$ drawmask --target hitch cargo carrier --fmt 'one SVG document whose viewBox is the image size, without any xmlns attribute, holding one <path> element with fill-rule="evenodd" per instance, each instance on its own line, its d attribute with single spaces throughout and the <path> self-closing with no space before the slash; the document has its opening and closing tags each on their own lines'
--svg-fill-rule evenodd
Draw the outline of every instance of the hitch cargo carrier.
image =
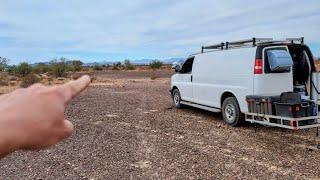
<svg viewBox="0 0 320 180">
<path fill-rule="evenodd" d="M 249 122 L 264 125 L 279 127 L 294 130 L 305 129 L 312 128 L 316 128 L 320 127 L 319 116 L 313 116 L 296 118 L 286 117 L 271 115 L 252 113 L 245 113 L 245 120 Z"/>
<path fill-rule="evenodd" d="M 318 111 L 318 103 L 314 101 L 310 100 L 302 100 L 299 93 L 291 92 L 286 92 L 278 96 L 256 95 L 250 95 L 246 97 L 249 112 L 245 113 L 245 120 L 249 122 L 259 124 L 278 127 L 290 129 L 295 130 L 303 129 L 314 128 L 320 127 L 320 119 Z"/>
</svg>

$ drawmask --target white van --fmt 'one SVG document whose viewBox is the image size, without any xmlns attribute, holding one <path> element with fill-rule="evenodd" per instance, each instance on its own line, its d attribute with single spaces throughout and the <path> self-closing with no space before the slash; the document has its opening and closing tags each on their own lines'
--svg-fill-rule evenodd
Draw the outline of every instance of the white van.
<svg viewBox="0 0 320 180">
<path fill-rule="evenodd" d="M 223 120 L 227 123 L 233 126 L 237 126 L 243 122 L 244 114 L 248 113 L 248 106 L 246 100 L 246 96 L 251 95 L 279 95 L 284 92 L 288 92 L 293 91 L 295 86 L 303 84 L 307 86 L 307 94 L 311 94 L 312 89 L 310 83 L 311 73 L 316 71 L 312 53 L 302 38 L 287 39 L 283 41 L 275 41 L 271 39 L 263 39 L 253 38 L 248 40 L 229 42 L 203 47 L 201 53 L 195 54 L 186 59 L 182 66 L 176 65 L 172 66 L 177 72 L 172 76 L 170 91 L 175 107 L 179 108 L 185 105 L 191 106 L 215 112 L 222 112 Z M 293 63 L 292 67 L 286 70 L 279 72 L 274 72 L 270 70 L 267 53 L 272 50 L 281 50 L 290 53 Z"/>
</svg>

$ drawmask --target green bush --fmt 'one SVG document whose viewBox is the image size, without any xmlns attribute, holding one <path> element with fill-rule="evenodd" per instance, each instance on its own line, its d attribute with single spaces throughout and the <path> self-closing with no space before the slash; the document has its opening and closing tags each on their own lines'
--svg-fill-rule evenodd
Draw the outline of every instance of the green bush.
<svg viewBox="0 0 320 180">
<path fill-rule="evenodd" d="M 158 60 L 153 60 L 150 64 L 151 69 L 160 69 L 161 68 L 163 64 L 162 61 Z"/>
<path fill-rule="evenodd" d="M 97 64 L 96 63 L 93 67 L 94 70 L 99 71 L 103 70 L 103 67 L 101 65 Z"/>
<path fill-rule="evenodd" d="M 126 59 L 124 62 L 124 66 L 126 70 L 134 70 L 135 68 L 135 67 L 131 62 L 129 59 Z"/>
<path fill-rule="evenodd" d="M 83 62 L 79 60 L 73 60 L 75 61 L 71 61 L 71 69 L 73 72 L 77 72 L 82 70 Z"/>
<path fill-rule="evenodd" d="M 6 69 L 6 72 L 10 75 L 16 76 L 17 74 L 17 66 L 13 65 L 12 66 L 8 66 Z"/>
<path fill-rule="evenodd" d="M 28 75 L 32 72 L 32 67 L 26 62 L 21 62 L 17 67 L 16 65 L 15 72 L 15 73 L 17 76 L 24 77 Z"/>
<path fill-rule="evenodd" d="M 4 71 L 6 69 L 8 65 L 9 59 L 5 58 L 0 56 L 0 71 Z"/>
<path fill-rule="evenodd" d="M 9 79 L 6 73 L 4 73 L 0 72 L 0 86 L 8 86 L 9 84 Z"/>
<path fill-rule="evenodd" d="M 114 63 L 113 66 L 113 70 L 119 70 L 121 67 L 122 66 L 121 62 L 116 62 L 118 63 Z"/>
<path fill-rule="evenodd" d="M 50 69 L 49 65 L 48 65 L 44 63 L 37 63 L 33 68 L 33 72 L 37 74 L 39 74 L 46 73 L 50 71 Z"/>
<path fill-rule="evenodd" d="M 22 81 L 20 85 L 21 87 L 26 88 L 36 83 L 40 82 L 40 78 L 34 74 L 28 74 L 28 75 L 22 78 Z"/>
<path fill-rule="evenodd" d="M 62 57 L 58 60 L 59 59 L 55 59 L 50 62 L 50 68 L 53 74 L 56 78 L 60 77 L 64 77 L 69 68 L 68 67 L 67 62 L 66 64 L 66 59 Z"/>
<path fill-rule="evenodd" d="M 0 79 L 0 87 L 3 86 L 8 86 L 9 85 L 9 81 L 8 81 L 4 79 Z"/>
</svg>

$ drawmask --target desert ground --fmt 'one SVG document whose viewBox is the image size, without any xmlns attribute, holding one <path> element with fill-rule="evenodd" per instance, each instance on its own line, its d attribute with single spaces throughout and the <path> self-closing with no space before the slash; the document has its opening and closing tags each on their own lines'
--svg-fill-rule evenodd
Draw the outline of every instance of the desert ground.
<svg viewBox="0 0 320 180">
<path fill-rule="evenodd" d="M 94 80 L 90 88 L 74 100 L 66 110 L 66 117 L 74 123 L 76 130 L 72 137 L 49 149 L 35 152 L 16 152 L 0 160 L 0 179 L 215 179 L 320 179 L 320 152 L 318 148 L 320 141 L 315 135 L 316 130 L 312 129 L 308 131 L 293 131 L 261 126 L 254 127 L 250 123 L 238 128 L 230 127 L 223 122 L 220 114 L 213 113 L 193 108 L 173 109 L 169 91 L 171 70 L 155 71 L 107 71 L 94 73 Z"/>
</svg>

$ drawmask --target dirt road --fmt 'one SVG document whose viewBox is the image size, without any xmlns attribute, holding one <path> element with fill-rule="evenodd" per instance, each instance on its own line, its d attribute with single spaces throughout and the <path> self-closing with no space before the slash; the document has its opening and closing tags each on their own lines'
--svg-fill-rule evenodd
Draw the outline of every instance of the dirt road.
<svg viewBox="0 0 320 180">
<path fill-rule="evenodd" d="M 320 179 L 320 152 L 317 148 L 319 141 L 315 137 L 315 130 L 295 132 L 276 128 L 270 128 L 259 126 L 256 133 L 254 127 L 249 124 L 239 128 L 232 128 L 223 123 L 219 114 L 212 113 L 192 108 L 178 109 L 171 108 L 171 100 L 168 93 L 169 83 L 169 74 L 160 73 L 159 79 L 151 80 L 150 74 L 146 73 L 142 76 L 135 73 L 127 73 L 118 72 L 118 75 L 113 73 L 97 74 L 106 78 L 110 78 L 110 83 L 96 83 L 87 91 L 73 101 L 66 112 L 66 116 L 75 124 L 76 132 L 71 138 L 50 149 L 37 152 L 17 152 L 5 158 L 0 161 L 0 179 L 27 179 L 31 178 L 58 179 L 208 179 L 216 178 L 233 179 L 241 178 L 252 179 L 268 179 L 272 178 L 301 179 L 307 178 Z"/>
</svg>

